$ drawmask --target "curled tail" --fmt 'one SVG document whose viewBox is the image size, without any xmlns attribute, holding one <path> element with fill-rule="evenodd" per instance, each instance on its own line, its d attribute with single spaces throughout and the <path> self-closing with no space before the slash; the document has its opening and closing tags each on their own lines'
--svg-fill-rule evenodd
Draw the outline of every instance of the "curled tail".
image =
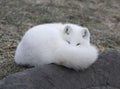
<svg viewBox="0 0 120 89">
<path fill-rule="evenodd" d="M 97 48 L 91 45 L 87 46 L 73 47 L 75 46 L 64 45 L 66 46 L 63 46 L 57 49 L 55 56 L 55 58 L 54 63 L 65 66 L 71 68 L 75 69 L 76 70 L 83 69 L 87 68 L 96 61 L 98 56 L 98 52 Z"/>
</svg>

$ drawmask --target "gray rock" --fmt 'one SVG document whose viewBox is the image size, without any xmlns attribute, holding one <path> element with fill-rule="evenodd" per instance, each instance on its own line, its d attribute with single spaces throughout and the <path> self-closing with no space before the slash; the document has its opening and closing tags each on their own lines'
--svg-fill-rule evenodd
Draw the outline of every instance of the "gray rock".
<svg viewBox="0 0 120 89">
<path fill-rule="evenodd" d="M 98 61 L 92 65 L 92 66 L 87 69 L 83 71 L 77 71 L 60 66 L 52 64 L 39 67 L 40 68 L 33 68 L 20 72 L 7 76 L 7 77 L 0 81 L 0 89 L 120 89 L 120 52 L 113 50 L 111 51 L 106 51 L 101 54 L 100 55 Z"/>
</svg>

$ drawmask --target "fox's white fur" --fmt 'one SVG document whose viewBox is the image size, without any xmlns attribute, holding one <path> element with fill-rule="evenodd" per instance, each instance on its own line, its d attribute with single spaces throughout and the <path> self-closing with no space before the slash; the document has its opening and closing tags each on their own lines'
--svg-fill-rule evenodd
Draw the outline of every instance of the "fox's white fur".
<svg viewBox="0 0 120 89">
<path fill-rule="evenodd" d="M 90 44 L 90 34 L 87 28 L 73 24 L 69 23 L 64 24 L 60 23 L 52 23 L 50 24 L 44 24 L 36 26 L 27 31 L 22 40 L 19 44 L 16 51 L 15 56 L 15 61 L 17 64 L 21 64 L 23 65 L 28 64 L 34 66 L 38 66 L 46 64 L 55 63 L 59 65 L 63 65 L 67 67 L 75 69 L 75 70 L 84 69 L 88 67 L 95 62 L 98 56 L 98 52 L 96 48 Z"/>
</svg>

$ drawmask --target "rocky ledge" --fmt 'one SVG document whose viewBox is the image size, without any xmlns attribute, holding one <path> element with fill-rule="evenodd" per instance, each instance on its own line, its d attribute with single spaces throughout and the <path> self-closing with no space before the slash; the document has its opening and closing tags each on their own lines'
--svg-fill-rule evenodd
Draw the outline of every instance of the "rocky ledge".
<svg viewBox="0 0 120 89">
<path fill-rule="evenodd" d="M 52 64 L 39 67 L 40 68 L 33 68 L 20 72 L 10 75 L 6 77 L 2 80 L 0 80 L 0 89 L 120 89 L 120 52 L 118 51 L 112 50 L 108 50 L 99 55 L 98 61 L 92 65 L 92 66 L 87 69 L 83 71 L 76 71 L 60 66 Z"/>
</svg>

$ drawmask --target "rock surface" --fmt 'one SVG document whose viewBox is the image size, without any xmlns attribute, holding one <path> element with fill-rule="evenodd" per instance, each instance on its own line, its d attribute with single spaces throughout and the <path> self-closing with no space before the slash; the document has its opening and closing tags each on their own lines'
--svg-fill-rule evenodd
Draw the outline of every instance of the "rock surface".
<svg viewBox="0 0 120 89">
<path fill-rule="evenodd" d="M 74 71 L 74 70 L 52 64 L 43 66 L 38 68 L 33 68 L 20 72 L 7 76 L 7 77 L 0 81 L 0 89 L 120 89 L 120 52 L 113 50 L 111 50 L 106 51 L 101 54 L 100 55 L 98 61 L 90 67 L 87 69 L 83 71 Z"/>
</svg>

